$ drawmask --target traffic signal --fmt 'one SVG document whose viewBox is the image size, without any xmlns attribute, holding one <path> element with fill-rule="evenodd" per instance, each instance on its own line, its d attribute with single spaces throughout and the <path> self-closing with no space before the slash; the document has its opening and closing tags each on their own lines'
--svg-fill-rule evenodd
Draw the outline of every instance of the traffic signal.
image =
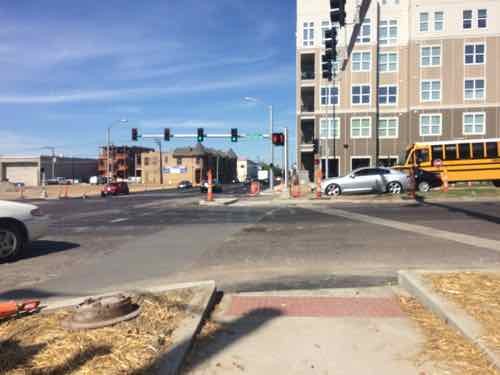
<svg viewBox="0 0 500 375">
<path fill-rule="evenodd" d="M 170 141 L 171 135 L 170 129 L 169 128 L 165 128 L 164 131 L 164 141 Z"/>
<path fill-rule="evenodd" d="M 333 76 L 332 73 L 333 62 L 337 60 L 337 31 L 335 27 L 333 27 L 330 29 L 325 31 L 325 51 L 322 57 L 322 75 L 323 79 L 327 79 L 327 80 L 331 81 Z"/>
<path fill-rule="evenodd" d="M 239 139 L 238 133 L 238 129 L 236 128 L 232 128 L 231 131 L 231 142 L 238 142 L 238 137 Z"/>
<path fill-rule="evenodd" d="M 331 60 L 329 60 L 326 56 L 322 56 L 322 78 L 331 81 L 333 77 L 332 72 L 332 65 Z"/>
<path fill-rule="evenodd" d="M 283 146 L 285 142 L 285 135 L 282 133 L 273 133 L 272 136 L 272 141 L 273 145 L 278 146 Z"/>
<path fill-rule="evenodd" d="M 203 128 L 198 128 L 197 131 L 197 141 L 201 143 L 202 142 L 203 142 L 205 137 L 204 130 Z"/>
<path fill-rule="evenodd" d="M 346 0 L 330 0 L 330 7 L 331 9 L 330 14 L 330 18 L 333 25 L 333 23 L 337 23 L 342 27 L 346 26 L 345 25 L 345 21 L 346 15 L 345 8 Z"/>
<path fill-rule="evenodd" d="M 132 128 L 131 133 L 131 137 L 132 141 L 137 141 L 138 139 L 138 129 L 136 128 Z"/>
<path fill-rule="evenodd" d="M 319 141 L 318 139 L 314 139 L 313 142 L 313 154 L 318 154 L 319 152 Z"/>
</svg>

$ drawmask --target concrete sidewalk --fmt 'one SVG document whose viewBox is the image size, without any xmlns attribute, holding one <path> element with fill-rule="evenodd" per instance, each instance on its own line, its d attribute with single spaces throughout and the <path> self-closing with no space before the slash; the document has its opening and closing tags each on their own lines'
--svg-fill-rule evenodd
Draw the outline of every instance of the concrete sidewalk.
<svg viewBox="0 0 500 375">
<path fill-rule="evenodd" d="M 237 373 L 254 374 L 376 374 L 393 375 L 414 374 L 419 375 L 431 373 L 431 364 L 417 365 L 415 359 L 423 339 L 416 327 L 401 310 L 396 296 L 390 287 L 376 288 L 327 290 L 274 293 L 238 294 L 225 296 L 213 315 L 211 332 L 202 331 L 188 360 L 184 374 L 233 374 Z"/>
</svg>

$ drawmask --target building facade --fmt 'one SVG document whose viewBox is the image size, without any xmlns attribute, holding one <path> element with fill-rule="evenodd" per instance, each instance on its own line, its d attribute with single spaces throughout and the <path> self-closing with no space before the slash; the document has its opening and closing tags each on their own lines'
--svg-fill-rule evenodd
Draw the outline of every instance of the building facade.
<svg viewBox="0 0 500 375">
<path fill-rule="evenodd" d="M 231 149 L 227 152 L 205 148 L 202 144 L 198 144 L 194 147 L 177 148 L 172 152 L 161 153 L 162 161 L 161 166 L 163 174 L 163 185 L 176 186 L 182 181 L 189 181 L 195 186 L 200 185 L 202 181 L 207 179 L 207 174 L 209 169 L 213 169 L 213 178 L 218 180 L 222 183 L 231 183 L 236 177 L 237 156 Z M 142 182 L 146 184 L 161 184 L 160 169 L 160 153 L 155 151 L 142 154 Z"/>
<path fill-rule="evenodd" d="M 379 123 L 380 163 L 386 165 L 402 162 L 399 156 L 409 144 L 421 141 L 500 137 L 500 64 L 500 8 L 498 0 L 379 0 L 381 6 L 379 67 L 380 71 L 380 119 Z M 319 138 L 321 163 L 324 175 L 345 174 L 358 167 L 374 165 L 376 152 L 376 60 L 377 21 L 376 0 L 372 2 L 345 71 L 335 64 L 335 80 L 330 82 L 322 78 L 321 59 L 324 49 L 324 31 L 330 27 L 329 16 L 330 1 L 324 0 L 298 0 L 297 39 L 297 156 L 299 168 L 308 171 L 312 178 L 314 167 L 313 140 Z M 339 60 L 346 56 L 346 48 L 352 32 L 356 13 L 356 1 L 347 1 L 347 26 L 339 31 Z M 332 114 L 335 103 L 335 122 Z"/>
<path fill-rule="evenodd" d="M 44 173 L 46 179 L 51 179 L 57 177 L 88 182 L 89 178 L 97 173 L 97 159 L 43 156 L 41 156 L 0 156 L 0 181 L 8 181 L 14 183 L 22 183 L 26 186 L 38 186 L 42 184 Z"/>
<path fill-rule="evenodd" d="M 248 178 L 256 179 L 258 174 L 259 167 L 258 164 L 252 161 L 245 158 L 240 158 L 237 163 L 238 163 L 237 177 L 240 182 L 244 181 Z"/>
<path fill-rule="evenodd" d="M 132 147 L 128 146 L 110 146 L 109 158 L 108 160 L 107 146 L 102 146 L 99 157 L 98 166 L 99 175 L 104 177 L 108 176 L 108 171 L 106 165 L 108 164 L 110 176 L 114 179 L 123 179 L 125 180 L 131 177 L 141 178 L 141 168 L 140 170 L 141 161 L 140 156 L 142 153 L 154 151 L 152 148 L 148 148 L 135 146 Z"/>
</svg>

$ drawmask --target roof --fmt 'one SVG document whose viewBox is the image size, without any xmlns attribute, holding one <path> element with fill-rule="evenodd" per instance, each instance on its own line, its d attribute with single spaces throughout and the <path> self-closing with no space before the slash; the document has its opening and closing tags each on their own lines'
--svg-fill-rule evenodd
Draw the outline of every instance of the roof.
<svg viewBox="0 0 500 375">
<path fill-rule="evenodd" d="M 197 143 L 195 147 L 176 148 L 173 153 L 173 157 L 199 157 L 206 156 L 210 155 L 219 157 L 224 158 L 236 159 L 237 157 L 236 153 L 231 149 L 226 152 L 219 150 L 205 147 L 201 143 Z"/>
<path fill-rule="evenodd" d="M 421 142 L 415 142 L 415 145 L 421 146 L 430 145 L 438 145 L 455 144 L 474 143 L 495 142 L 500 142 L 500 138 L 493 138 L 483 139 L 479 138 L 477 139 L 465 139 L 455 140 L 443 141 Z"/>
</svg>

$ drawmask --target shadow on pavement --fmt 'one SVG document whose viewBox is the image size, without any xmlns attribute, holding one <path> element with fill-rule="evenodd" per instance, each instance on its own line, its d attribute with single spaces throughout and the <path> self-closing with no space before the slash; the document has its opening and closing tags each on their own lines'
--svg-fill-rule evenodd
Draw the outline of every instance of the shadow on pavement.
<svg viewBox="0 0 500 375">
<path fill-rule="evenodd" d="M 28 288 L 15 289 L 0 292 L 0 301 L 5 300 L 10 300 L 33 299 L 44 299 L 52 297 L 79 297 L 79 295 L 75 295 L 75 293 L 70 294 L 55 292 L 48 292 L 40 289 Z M 87 294 L 83 294 L 82 297 L 87 296 Z"/>
<path fill-rule="evenodd" d="M 227 285 L 221 284 L 220 287 L 227 293 L 261 292 L 272 291 L 307 290 L 351 288 L 358 288 L 377 287 L 397 284 L 397 275 L 330 275 L 297 275 L 280 277 L 258 281 L 232 283 Z"/>
<path fill-rule="evenodd" d="M 218 324 L 217 328 L 208 334 L 198 336 L 195 341 L 194 346 L 185 363 L 181 373 L 185 373 L 198 367 L 239 340 L 257 330 L 272 320 L 283 314 L 278 309 L 263 308 L 253 310 L 231 322 Z M 130 373 L 130 375 L 149 374 L 155 372 L 161 364 L 170 363 L 174 363 L 179 357 L 189 343 L 188 341 L 184 341 L 169 350 L 169 352 L 147 367 L 139 369 Z"/>
<path fill-rule="evenodd" d="M 479 212 L 467 209 L 460 207 L 456 207 L 452 206 L 442 203 L 431 202 L 425 201 L 425 197 L 417 197 L 417 201 L 425 205 L 433 207 L 437 207 L 446 209 L 451 212 L 460 213 L 464 214 L 470 217 L 490 222 L 497 224 L 500 224 L 500 217 Z"/>
<path fill-rule="evenodd" d="M 80 247 L 80 244 L 75 243 L 71 242 L 60 241 L 41 240 L 33 242 L 26 247 L 19 258 L 19 260 L 23 260 L 51 254 L 75 249 Z"/>
</svg>

